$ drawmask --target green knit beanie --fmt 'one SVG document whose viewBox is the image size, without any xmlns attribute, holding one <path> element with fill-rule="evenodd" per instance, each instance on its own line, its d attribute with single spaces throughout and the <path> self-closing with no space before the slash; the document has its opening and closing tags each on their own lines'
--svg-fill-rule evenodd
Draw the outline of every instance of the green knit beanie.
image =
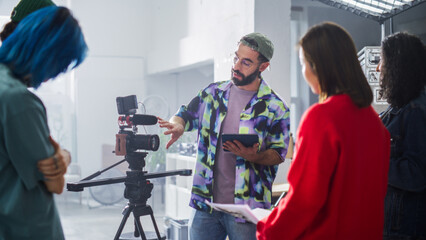
<svg viewBox="0 0 426 240">
<path fill-rule="evenodd" d="M 11 14 L 11 18 L 12 22 L 19 22 L 28 15 L 33 12 L 39 9 L 49 6 L 56 5 L 50 0 L 21 0 L 18 4 L 13 10 Z"/>
</svg>

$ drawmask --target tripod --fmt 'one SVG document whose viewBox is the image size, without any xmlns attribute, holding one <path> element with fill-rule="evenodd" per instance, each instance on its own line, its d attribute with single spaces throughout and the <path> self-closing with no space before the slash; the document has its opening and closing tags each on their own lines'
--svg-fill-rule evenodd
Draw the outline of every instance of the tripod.
<svg viewBox="0 0 426 240">
<path fill-rule="evenodd" d="M 123 211 L 123 217 L 119 227 L 113 240 L 120 240 L 120 236 L 130 214 L 133 213 L 134 218 L 135 230 L 133 234 L 134 237 L 139 237 L 144 240 L 148 240 L 143 229 L 139 218 L 142 216 L 150 215 L 152 221 L 155 229 L 156 239 L 161 240 L 166 239 L 160 235 L 151 206 L 147 205 L 147 201 L 151 196 L 151 192 L 153 188 L 153 184 L 148 179 L 176 175 L 189 176 L 192 174 L 192 170 L 188 169 L 149 174 L 141 170 L 145 165 L 144 157 L 148 154 L 145 152 L 133 152 L 126 155 L 126 158 L 115 164 L 101 171 L 99 171 L 91 175 L 76 183 L 67 183 L 67 189 L 70 191 L 83 191 L 84 187 L 96 186 L 124 182 L 125 186 L 124 197 L 129 200 L 128 204 Z M 117 165 L 127 160 L 129 164 L 130 171 L 126 171 L 126 177 L 119 177 L 107 179 L 102 179 L 90 180 Z M 150 235 L 148 239 L 152 239 Z"/>
<path fill-rule="evenodd" d="M 134 219 L 135 223 L 135 228 L 134 237 L 139 237 L 140 235 L 143 240 L 147 240 L 147 238 L 142 227 L 142 225 L 140 221 L 140 216 L 150 215 L 152 221 L 155 229 L 155 233 L 157 237 L 157 239 L 161 239 L 161 240 L 165 239 L 165 237 L 160 235 L 153 213 L 152 209 L 149 205 L 143 206 L 139 206 L 135 204 L 128 203 L 128 204 L 123 211 L 123 215 L 124 215 L 121 223 L 118 229 L 114 239 L 118 240 L 120 236 L 126 222 L 131 212 L 133 212 Z M 148 236 L 150 240 L 153 237 L 152 234 Z"/>
<path fill-rule="evenodd" d="M 115 236 L 114 240 L 118 240 L 121 234 L 127 220 L 131 213 L 133 212 L 135 228 L 134 233 L 134 237 L 138 237 L 140 236 L 142 240 L 147 240 L 146 236 L 143 229 L 139 217 L 149 215 L 154 226 L 157 239 L 160 240 L 165 239 L 165 237 L 161 237 L 155 220 L 151 206 L 147 205 L 146 203 L 151 194 L 153 188 L 153 184 L 149 181 L 144 179 L 144 172 L 138 170 L 126 171 L 127 177 L 125 181 L 126 189 L 125 187 L 124 197 L 130 201 L 123 211 L 123 218 Z"/>
</svg>

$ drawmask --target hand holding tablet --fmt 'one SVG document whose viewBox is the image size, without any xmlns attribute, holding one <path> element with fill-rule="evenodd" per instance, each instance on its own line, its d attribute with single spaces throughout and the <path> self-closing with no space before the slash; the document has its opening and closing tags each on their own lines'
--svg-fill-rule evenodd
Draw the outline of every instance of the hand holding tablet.
<svg viewBox="0 0 426 240">
<path fill-rule="evenodd" d="M 259 141 L 258 139 L 258 135 L 256 134 L 222 134 L 222 143 L 229 141 L 233 142 L 232 141 L 236 140 L 240 142 L 246 147 L 251 147 Z M 228 150 L 224 149 L 224 151 L 229 152 Z"/>
</svg>

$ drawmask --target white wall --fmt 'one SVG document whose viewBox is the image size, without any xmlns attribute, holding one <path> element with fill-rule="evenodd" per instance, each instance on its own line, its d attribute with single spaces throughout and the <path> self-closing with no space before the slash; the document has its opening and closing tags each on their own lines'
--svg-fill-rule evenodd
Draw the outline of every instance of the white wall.
<svg viewBox="0 0 426 240">
<path fill-rule="evenodd" d="M 270 71 L 266 70 L 263 74 L 264 78 L 279 95 L 290 105 L 290 54 L 293 49 L 290 44 L 290 17 L 291 1 L 271 0 L 257 0 L 255 6 L 255 31 L 260 32 L 268 36 L 274 44 L 274 54 L 271 60 Z"/>
<path fill-rule="evenodd" d="M 147 49 L 149 49 L 151 40 L 150 35 L 152 20 L 151 21 L 150 1 L 146 0 L 122 0 L 118 1 L 114 0 L 68 0 L 75 16 L 79 21 L 82 27 L 88 44 L 90 49 L 90 56 L 94 56 L 98 57 L 103 56 L 138 57 L 144 57 Z"/>
<path fill-rule="evenodd" d="M 144 62 L 142 58 L 109 57 L 89 57 L 76 73 L 77 97 L 77 147 L 78 151 L 77 158 L 78 162 L 81 167 L 84 176 L 97 171 L 102 167 L 102 144 L 115 145 L 115 135 L 120 130 L 117 123 L 118 115 L 116 105 L 116 96 L 126 96 L 134 94 L 138 95 L 139 100 L 141 97 L 140 93 L 143 88 Z"/>
<path fill-rule="evenodd" d="M 146 77 L 147 82 L 146 87 L 148 95 L 158 95 L 163 97 L 166 101 L 168 105 L 169 113 L 168 117 L 176 113 L 177 109 L 183 104 L 187 104 L 195 97 L 199 90 L 204 88 L 214 81 L 213 76 L 214 67 L 212 61 L 204 65 L 189 69 L 171 73 L 152 75 Z M 152 114 L 154 113 L 147 112 L 147 114 Z"/>
<path fill-rule="evenodd" d="M 19 0 L 0 0 L 0 16 L 10 16 L 11 13 L 14 7 L 18 4 Z M 1 25 L 0 27 L 2 27 Z"/>
<path fill-rule="evenodd" d="M 149 32 L 151 31 L 150 16 L 150 1 L 132 0 L 115 1 L 111 0 L 69 0 L 70 6 L 75 16 L 79 21 L 85 35 L 89 50 L 89 54 L 86 60 L 75 72 L 76 84 L 77 136 L 77 160 L 82 170 L 82 175 L 86 176 L 103 168 L 102 149 L 102 144 L 115 145 L 115 135 L 119 129 L 117 123 L 118 114 L 116 107 L 116 97 L 136 94 L 140 101 L 144 93 L 145 57 L 146 51 L 150 44 Z"/>
<path fill-rule="evenodd" d="M 155 1 L 153 4 L 153 24 L 152 39 L 154 39 L 148 53 L 148 59 L 147 74 L 154 74 L 172 71 L 180 71 L 179 68 L 195 65 L 200 62 L 204 62 L 214 60 L 215 65 L 214 76 L 215 81 L 229 79 L 230 73 L 232 54 L 235 50 L 236 45 L 241 36 L 248 32 L 252 32 L 254 28 L 254 0 L 242 0 L 228 1 L 224 0 L 216 1 L 180 1 Z"/>
</svg>

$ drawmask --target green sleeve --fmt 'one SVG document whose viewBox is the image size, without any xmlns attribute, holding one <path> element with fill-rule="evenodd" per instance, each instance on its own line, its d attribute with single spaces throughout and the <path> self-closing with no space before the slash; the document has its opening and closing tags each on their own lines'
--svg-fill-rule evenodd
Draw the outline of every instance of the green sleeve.
<svg viewBox="0 0 426 240">
<path fill-rule="evenodd" d="M 36 96 L 31 96 L 29 99 L 28 96 L 20 99 L 20 104 L 18 105 L 25 104 L 26 106 L 25 111 L 14 112 L 14 114 L 9 115 L 6 121 L 6 128 L 4 129 L 5 137 L 5 145 L 12 164 L 23 182 L 26 188 L 29 189 L 36 187 L 38 181 L 43 180 L 42 174 L 37 170 L 37 161 L 50 157 L 54 154 L 54 149 L 49 140 L 49 132 L 45 110 L 41 102 Z"/>
</svg>

